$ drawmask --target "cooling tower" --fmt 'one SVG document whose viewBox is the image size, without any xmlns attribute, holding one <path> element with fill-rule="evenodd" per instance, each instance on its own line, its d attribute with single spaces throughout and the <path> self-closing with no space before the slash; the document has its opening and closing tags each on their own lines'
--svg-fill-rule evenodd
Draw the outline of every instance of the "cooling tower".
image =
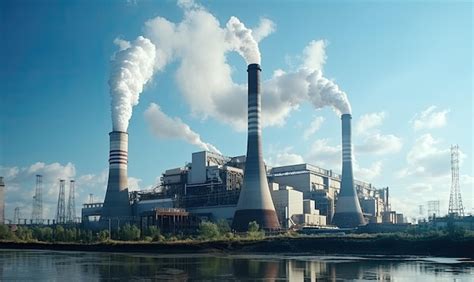
<svg viewBox="0 0 474 282">
<path fill-rule="evenodd" d="M 124 132 L 114 131 L 109 134 L 110 136 L 109 174 L 107 189 L 102 210 L 101 219 L 107 220 L 109 219 L 118 220 L 128 218 L 131 214 L 131 210 L 129 202 L 127 173 L 128 155 L 128 133 Z"/>
<path fill-rule="evenodd" d="M 354 184 L 352 160 L 351 124 L 351 114 L 344 114 L 341 116 L 342 124 L 342 173 L 341 186 L 332 223 L 338 227 L 347 228 L 353 228 L 365 224 L 357 194 Z"/>
<path fill-rule="evenodd" d="M 247 231 L 249 222 L 256 221 L 262 229 L 269 230 L 274 230 L 280 228 L 278 220 L 272 200 L 268 185 L 265 167 L 263 161 L 262 152 L 260 118 L 261 112 L 260 77 L 261 67 L 257 64 L 249 64 L 248 69 L 248 134 L 247 151 L 243 185 L 240 195 L 233 221 L 232 228 L 238 232 Z"/>
</svg>

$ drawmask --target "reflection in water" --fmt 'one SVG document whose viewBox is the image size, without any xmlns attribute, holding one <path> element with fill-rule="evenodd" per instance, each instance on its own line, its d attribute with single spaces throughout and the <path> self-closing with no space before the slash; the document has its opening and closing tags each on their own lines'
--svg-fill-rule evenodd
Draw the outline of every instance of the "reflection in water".
<svg viewBox="0 0 474 282">
<path fill-rule="evenodd" d="M 350 257 L 346 256 L 301 256 L 255 255 L 168 255 L 64 252 L 18 250 L 0 250 L 0 280 L 52 280 L 67 281 L 84 280 L 91 281 L 117 279 L 124 280 L 141 280 L 145 279 L 181 281 L 194 280 L 207 280 L 222 281 L 229 280 L 304 281 L 378 280 L 388 281 L 401 279 L 431 281 L 452 281 L 456 279 L 460 281 L 468 281 L 474 274 L 474 263 L 461 261 L 453 259 L 431 258 L 416 258 L 377 256 Z"/>
</svg>

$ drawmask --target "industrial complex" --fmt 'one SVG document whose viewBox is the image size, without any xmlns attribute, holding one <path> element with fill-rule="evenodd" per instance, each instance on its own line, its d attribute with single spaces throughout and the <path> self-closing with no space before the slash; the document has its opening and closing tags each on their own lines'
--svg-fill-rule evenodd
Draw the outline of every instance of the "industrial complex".
<svg viewBox="0 0 474 282">
<path fill-rule="evenodd" d="M 117 228 L 127 223 L 136 224 L 143 228 L 155 226 L 168 233 L 194 232 L 202 221 L 227 221 L 235 232 L 246 232 L 250 222 L 255 222 L 264 230 L 270 232 L 285 230 L 342 230 L 385 224 L 405 224 L 404 215 L 391 209 L 388 187 L 375 187 L 370 183 L 359 181 L 353 171 L 353 158 L 351 134 L 351 114 L 341 114 L 342 158 L 342 175 L 327 169 L 305 163 L 274 167 L 267 166 L 263 160 L 261 125 L 261 106 L 260 65 L 251 63 L 248 67 L 248 134 L 246 155 L 229 157 L 211 151 L 201 151 L 193 153 L 190 161 L 181 167 L 167 169 L 161 174 L 160 183 L 150 190 L 128 192 L 128 132 L 110 131 L 109 172 L 106 194 L 103 202 L 90 202 L 83 205 L 80 220 L 75 218 L 74 180 L 71 180 L 66 214 L 65 191 L 65 181 L 61 180 L 56 219 L 53 223 L 60 224 L 81 222 L 84 228 L 95 229 Z M 43 224 L 42 213 L 42 176 L 37 174 L 32 214 L 29 224 Z M 453 184 L 449 213 L 463 215 L 460 200 L 459 184 Z M 0 177 L 0 220 L 3 220 L 4 182 Z M 457 146 L 453 151 L 453 177 L 458 175 Z M 20 222 L 15 208 L 15 224 Z"/>
<path fill-rule="evenodd" d="M 342 228 L 355 228 L 370 223 L 403 223 L 403 215 L 390 210 L 389 187 L 377 188 L 370 184 L 354 179 L 352 164 L 351 114 L 342 114 L 342 176 L 330 170 L 304 163 L 278 167 L 267 167 L 263 160 L 261 128 L 261 106 L 260 65 L 251 63 L 248 67 L 248 128 L 247 155 L 229 157 L 208 151 L 194 152 L 191 157 L 191 161 L 182 167 L 168 169 L 161 175 L 161 181 L 153 190 L 128 192 L 127 178 L 128 152 L 128 133 L 115 131 L 110 133 L 109 178 L 104 203 L 85 203 L 82 212 L 82 223 L 91 228 L 103 228 L 107 226 L 117 226 L 129 222 L 138 223 L 143 227 L 154 225 L 167 232 L 183 231 L 195 228 L 203 220 L 226 220 L 236 232 L 246 231 L 250 222 L 256 221 L 263 230 L 274 231 L 307 227 L 324 228 L 335 226 Z"/>
</svg>

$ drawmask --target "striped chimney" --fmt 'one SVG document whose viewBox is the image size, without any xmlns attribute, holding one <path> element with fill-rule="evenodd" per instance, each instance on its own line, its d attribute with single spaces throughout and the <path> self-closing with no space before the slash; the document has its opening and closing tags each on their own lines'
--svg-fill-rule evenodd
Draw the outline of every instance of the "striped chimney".
<svg viewBox="0 0 474 282">
<path fill-rule="evenodd" d="M 248 69 L 248 134 L 247 151 L 243 186 L 241 190 L 237 207 L 232 224 L 233 229 L 240 232 L 248 230 L 249 222 L 256 221 L 262 229 L 269 230 L 275 230 L 280 228 L 278 220 L 270 193 L 263 159 L 261 139 L 261 127 L 260 123 L 261 113 L 261 96 L 260 75 L 261 69 L 259 64 L 249 64 Z"/>
<path fill-rule="evenodd" d="M 352 158 L 351 125 L 351 120 L 352 118 L 350 114 L 344 114 L 341 116 L 342 126 L 342 173 L 341 186 L 336 205 L 335 213 L 332 222 L 336 226 L 344 228 L 353 228 L 365 224 L 357 194 L 354 184 Z"/>
<path fill-rule="evenodd" d="M 127 166 L 128 164 L 128 133 L 119 131 L 114 131 L 109 133 L 110 137 L 109 169 L 109 173 L 107 189 L 102 210 L 102 214 L 101 218 L 106 220 L 111 219 L 115 219 L 119 220 L 120 218 L 129 217 L 131 214 L 131 210 L 129 201 L 128 190 Z"/>
</svg>

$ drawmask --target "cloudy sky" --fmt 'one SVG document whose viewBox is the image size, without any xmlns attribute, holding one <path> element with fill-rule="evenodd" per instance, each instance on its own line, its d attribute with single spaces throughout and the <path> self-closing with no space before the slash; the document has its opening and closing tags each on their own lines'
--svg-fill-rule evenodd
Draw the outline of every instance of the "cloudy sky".
<svg viewBox="0 0 474 282">
<path fill-rule="evenodd" d="M 84 203 L 91 192 L 97 201 L 104 197 L 107 177 L 108 135 L 112 128 L 129 131 L 129 172 L 131 189 L 146 189 L 156 184 L 165 169 L 181 166 L 190 161 L 192 152 L 203 150 L 217 151 L 229 156 L 244 155 L 246 147 L 246 64 L 261 61 L 263 84 L 262 106 L 264 157 L 271 166 L 307 162 L 340 172 L 341 162 L 340 113 L 352 111 L 356 178 L 391 189 L 392 207 L 412 217 L 418 217 L 419 206 L 430 200 L 440 200 L 442 214 L 447 211 L 450 186 L 450 145 L 459 144 L 461 152 L 461 188 L 466 212 L 473 212 L 473 121 L 472 3 L 443 1 L 426 3 L 406 1 L 402 3 L 290 1 L 258 1 L 204 1 L 197 3 L 186 1 L 66 1 L 1 1 L 1 28 L 0 173 L 6 181 L 6 216 L 11 219 L 15 207 L 21 207 L 22 218 L 30 218 L 35 174 L 44 174 L 44 193 L 45 216 L 53 219 L 58 195 L 58 179 L 76 179 L 77 203 Z"/>
</svg>

